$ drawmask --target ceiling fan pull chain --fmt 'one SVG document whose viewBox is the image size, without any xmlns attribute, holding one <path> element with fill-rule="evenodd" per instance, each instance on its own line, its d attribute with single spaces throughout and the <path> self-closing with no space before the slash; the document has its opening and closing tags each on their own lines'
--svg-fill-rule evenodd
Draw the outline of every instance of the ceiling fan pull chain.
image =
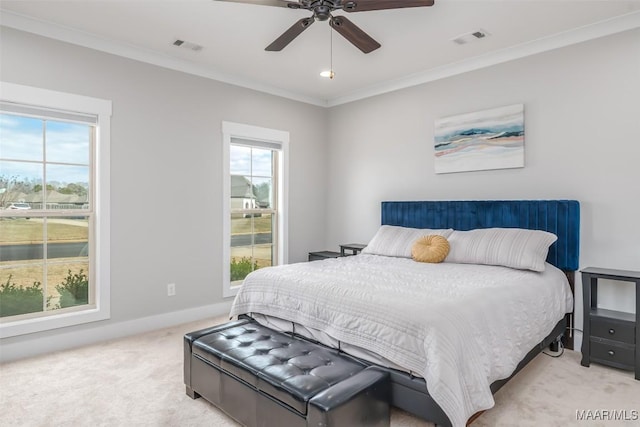
<svg viewBox="0 0 640 427">
<path fill-rule="evenodd" d="M 335 75 L 333 67 L 333 31 L 331 27 L 329 25 L 330 39 L 330 79 L 333 79 Z"/>
</svg>

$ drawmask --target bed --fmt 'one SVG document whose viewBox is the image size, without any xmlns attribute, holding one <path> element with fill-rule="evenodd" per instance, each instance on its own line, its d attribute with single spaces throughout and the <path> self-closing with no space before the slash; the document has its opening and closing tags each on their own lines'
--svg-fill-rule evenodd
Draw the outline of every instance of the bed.
<svg viewBox="0 0 640 427">
<path fill-rule="evenodd" d="M 570 200 L 528 200 L 524 201 L 448 201 L 382 202 L 380 231 L 418 229 L 440 230 L 450 238 L 454 262 L 437 264 L 419 263 L 405 257 L 364 251 L 361 255 L 258 270 L 248 276 L 232 307 L 231 316 L 250 316 L 271 329 L 295 333 L 389 369 L 392 380 L 391 404 L 439 425 L 463 426 L 474 414 L 493 406 L 492 394 L 545 347 L 565 334 L 572 321 L 573 301 L 573 273 L 578 267 L 579 233 L 579 202 Z M 497 241 L 492 233 L 499 233 L 499 240 L 518 232 L 546 239 L 551 232 L 558 239 L 545 247 L 546 261 L 535 265 L 537 271 L 471 262 L 455 257 L 453 249 L 462 247 L 462 242 L 471 237 L 475 244 L 478 235 L 490 235 L 489 242 Z M 473 256 L 482 258 L 487 254 L 469 251 Z M 565 339 L 570 347 L 572 342 L 570 334 Z M 377 233 L 369 246 L 374 247 Z"/>
</svg>

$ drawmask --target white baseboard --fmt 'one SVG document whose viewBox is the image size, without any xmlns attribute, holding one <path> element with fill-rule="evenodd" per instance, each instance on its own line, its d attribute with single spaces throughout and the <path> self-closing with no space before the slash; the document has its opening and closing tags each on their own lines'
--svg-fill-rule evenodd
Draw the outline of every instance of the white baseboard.
<svg viewBox="0 0 640 427">
<path fill-rule="evenodd" d="M 97 343 L 108 340 L 115 339 L 204 319 L 220 316 L 229 313 L 232 301 L 228 301 L 190 309 L 167 313 L 126 321 L 114 323 L 97 322 L 93 324 L 86 324 L 72 330 L 62 331 L 61 329 L 2 340 L 0 344 L 0 363 L 41 355 Z"/>
</svg>

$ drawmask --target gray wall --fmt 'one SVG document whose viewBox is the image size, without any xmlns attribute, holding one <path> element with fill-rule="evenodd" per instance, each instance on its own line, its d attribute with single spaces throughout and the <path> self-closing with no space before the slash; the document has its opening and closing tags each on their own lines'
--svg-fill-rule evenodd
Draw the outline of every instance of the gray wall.
<svg viewBox="0 0 640 427">
<path fill-rule="evenodd" d="M 582 208 L 580 267 L 593 266 L 640 270 L 640 175 L 638 171 L 640 160 L 640 31 L 634 30 L 384 95 L 331 109 L 329 117 L 329 188 L 327 212 L 327 246 L 348 241 L 368 242 L 379 226 L 380 202 L 384 200 L 569 198 L 580 200 Z M 434 175 L 433 154 L 433 123 L 436 118 L 517 103 L 525 104 L 525 168 L 451 174 Z M 634 311 L 632 287 L 624 285 L 604 294 L 601 302 L 611 307 Z"/>
<path fill-rule="evenodd" d="M 109 323 L 120 322 L 222 302 L 222 268 L 228 268 L 228 263 L 222 261 L 222 228 L 221 121 L 230 121 L 290 131 L 289 240 L 289 262 L 306 260 L 308 250 L 318 250 L 324 240 L 324 228 L 310 225 L 323 223 L 326 188 L 324 184 L 326 169 L 326 109 L 162 68 L 2 27 L 2 47 L 0 59 L 0 76 L 3 81 L 113 100 L 111 143 L 111 320 L 67 329 L 65 333 L 99 327 Z M 56 335 L 61 331 L 50 332 L 2 340 L 2 345 Z M 177 283 L 177 296 L 170 298 L 166 294 L 166 285 L 171 282 Z"/>
</svg>

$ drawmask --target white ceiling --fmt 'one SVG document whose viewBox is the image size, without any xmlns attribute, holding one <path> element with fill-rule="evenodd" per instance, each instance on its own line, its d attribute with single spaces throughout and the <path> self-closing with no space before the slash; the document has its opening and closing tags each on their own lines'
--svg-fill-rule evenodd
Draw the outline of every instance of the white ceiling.
<svg viewBox="0 0 640 427">
<path fill-rule="evenodd" d="M 319 72 L 329 67 L 331 30 L 327 22 L 316 22 L 281 52 L 265 52 L 264 48 L 300 18 L 310 16 L 309 11 L 211 0 L 183 0 L 17 1 L 1 0 L 0 24 L 159 65 L 323 106 L 335 105 L 602 36 L 640 27 L 640 0 L 614 0 L 594 1 L 572 0 L 437 0 L 433 7 L 364 12 L 348 14 L 348 18 L 383 45 L 380 49 L 366 55 L 333 31 L 333 67 L 337 76 L 332 80 L 321 78 Z M 456 45 L 451 38 L 480 29 L 488 31 L 492 36 L 470 44 Z M 205 46 L 202 51 L 196 52 L 172 46 L 176 38 Z"/>
</svg>

